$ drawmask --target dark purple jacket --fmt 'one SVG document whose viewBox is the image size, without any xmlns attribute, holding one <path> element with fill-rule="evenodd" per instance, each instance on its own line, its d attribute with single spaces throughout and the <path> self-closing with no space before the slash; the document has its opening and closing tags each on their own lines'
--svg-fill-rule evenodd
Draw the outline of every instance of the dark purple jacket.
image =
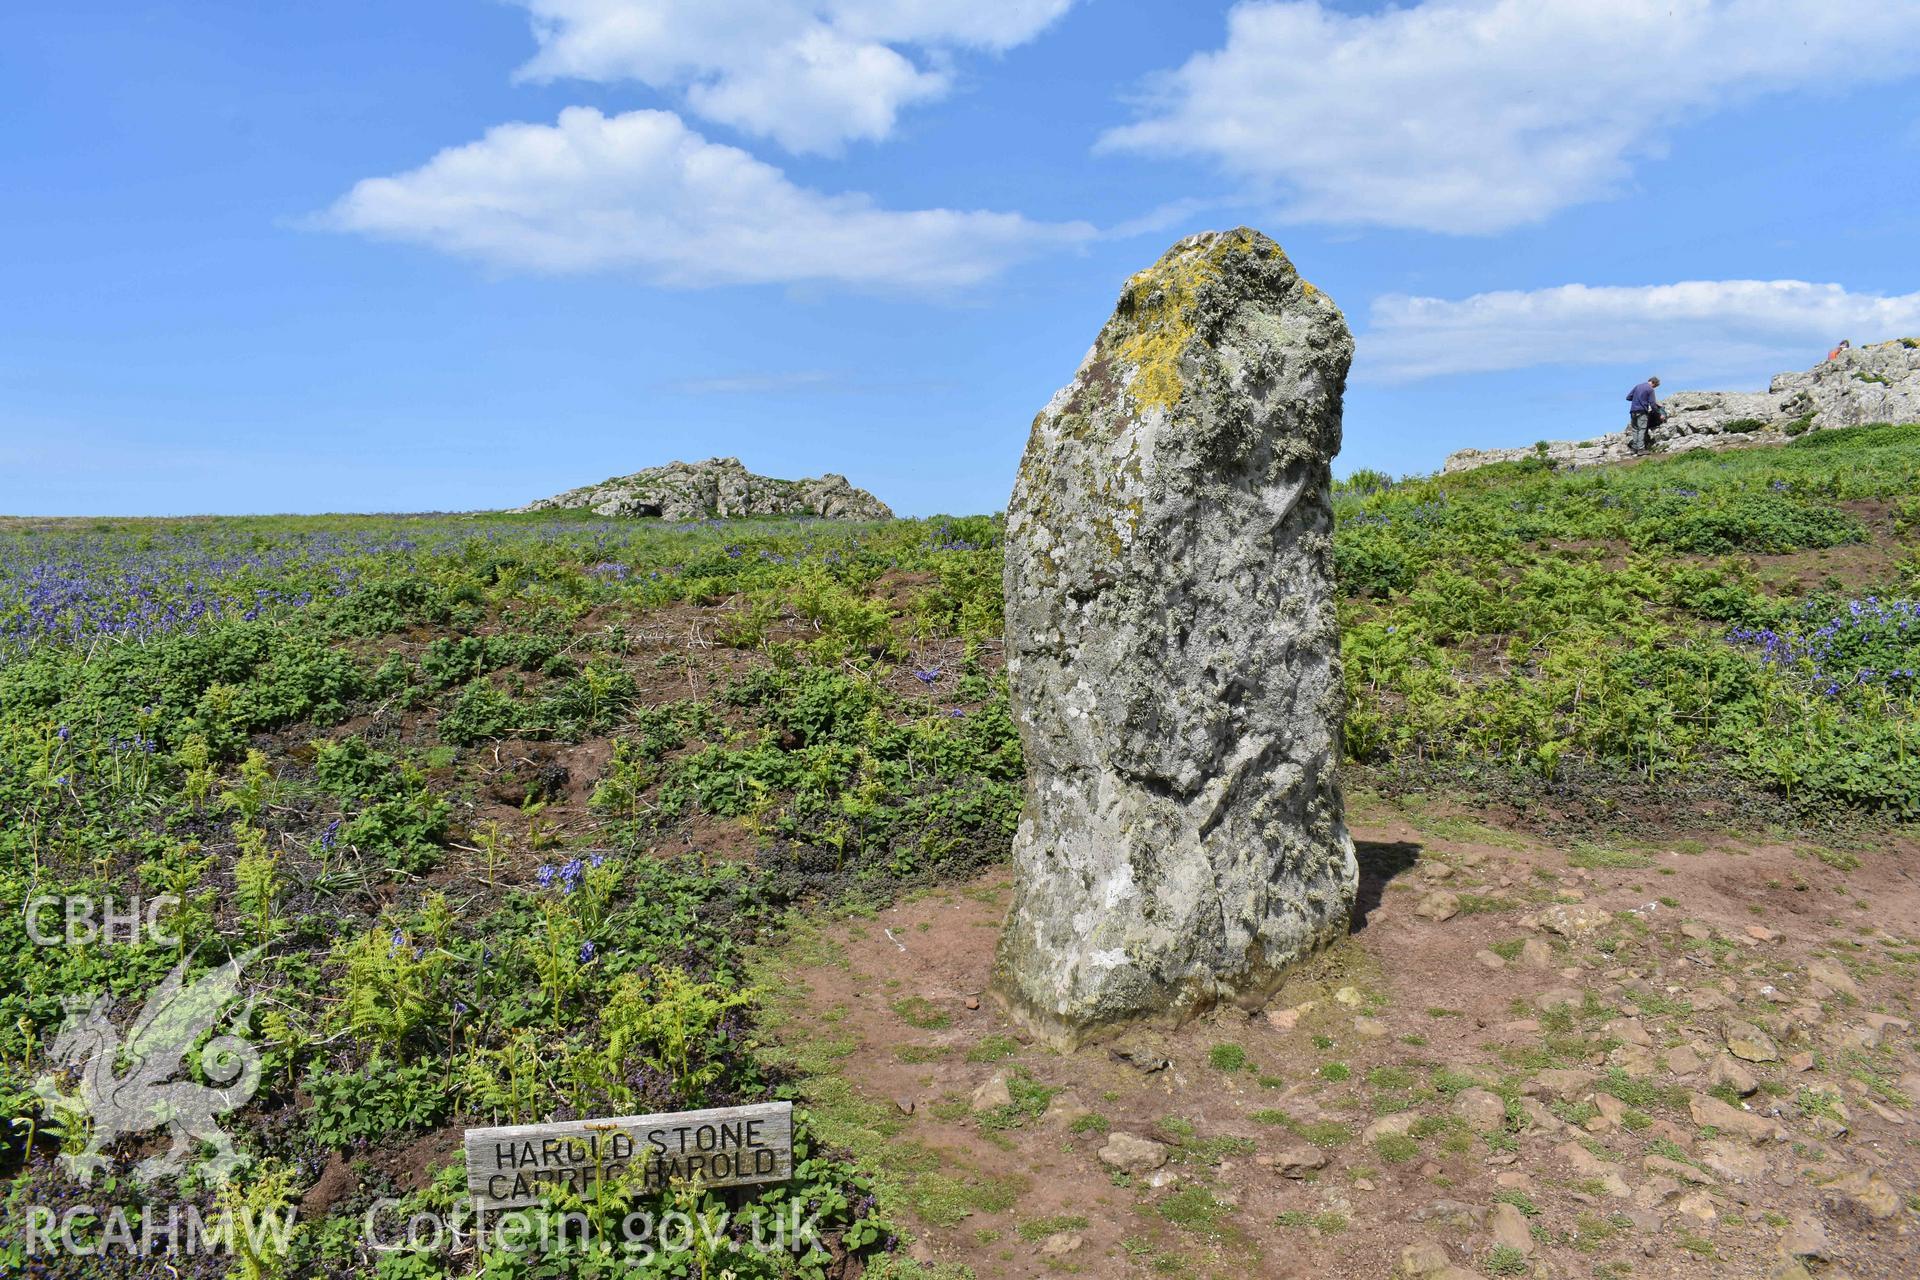
<svg viewBox="0 0 1920 1280">
<path fill-rule="evenodd" d="M 1655 390 L 1650 381 L 1644 381 L 1632 388 L 1627 397 L 1630 403 L 1630 411 L 1635 413 L 1648 412 L 1657 404 Z"/>
</svg>

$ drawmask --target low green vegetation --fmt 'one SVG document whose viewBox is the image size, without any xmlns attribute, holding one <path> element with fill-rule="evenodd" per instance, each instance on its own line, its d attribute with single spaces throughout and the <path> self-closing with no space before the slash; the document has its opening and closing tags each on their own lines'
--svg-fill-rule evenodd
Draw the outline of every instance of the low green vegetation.
<svg viewBox="0 0 1920 1280">
<path fill-rule="evenodd" d="M 1720 769 L 1793 805 L 1844 805 L 1920 814 L 1920 773 L 1909 766 L 1920 738 L 1915 702 L 1920 683 L 1920 556 L 1909 549 L 1803 593 L 1766 570 L 1780 556 L 1818 567 L 1821 550 L 1868 542 L 1871 530 L 1851 505 L 1907 499 L 1920 489 L 1920 426 L 1879 426 L 1813 433 L 1782 447 L 1658 458 L 1636 467 L 1554 472 L 1544 461 L 1502 464 L 1454 476 L 1351 487 L 1336 499 L 1350 754 L 1361 761 L 1485 761 L 1550 782 L 1599 770 L 1652 779 Z"/>
<path fill-rule="evenodd" d="M 283 1255 L 255 1260 L 259 1275 L 377 1275 L 385 1280 L 517 1275 L 505 1260 L 444 1247 L 374 1259 L 357 1228 L 377 1200 L 408 1214 L 453 1206 L 462 1194 L 458 1128 L 791 1097 L 800 1107 L 795 1181 L 757 1195 L 763 1209 L 816 1205 L 832 1245 L 792 1262 L 798 1276 L 891 1256 L 905 1221 L 956 1222 L 1016 1194 L 1003 1179 L 950 1169 L 899 1137 L 900 1118 L 834 1090 L 834 1028 L 809 1027 L 805 1052 L 776 1047 L 760 956 L 822 906 L 854 912 L 1005 858 L 1025 780 L 1000 652 L 1002 523 L 992 516 L 854 526 L 814 522 L 613 522 L 546 516 L 13 522 L 0 527 L 0 1016 L 0 1107 L 0 1170 L 18 1204 L 72 1199 L 82 1187 L 57 1157 L 85 1149 L 84 1125 L 36 1087 L 75 1088 L 74 1063 L 55 1057 L 70 997 L 102 992 L 130 1015 L 177 965 L 192 979 L 245 956 L 247 994 L 232 1029 L 262 1051 L 259 1091 L 224 1124 L 249 1162 L 233 1180 L 192 1174 L 180 1194 L 199 1205 L 288 1203 L 343 1163 L 359 1170 L 339 1199 L 303 1216 Z M 1920 527 L 1920 427 L 1805 432 L 1789 445 L 1567 473 L 1535 461 L 1410 482 L 1357 476 L 1335 496 L 1350 760 L 1386 781 L 1601 788 L 1702 779 L 1791 811 L 1919 814 L 1920 557 L 1886 531 Z M 165 898 L 159 932 L 122 942 L 36 945 L 24 904 Z M 959 1006 L 891 987 L 874 995 L 920 1033 L 899 1060 L 932 1062 Z M 1030 1124 L 1046 1107 L 1046 1088 L 1009 1066 L 1012 1104 L 977 1121 L 987 1135 Z M 1172 1200 L 1171 1225 L 1203 1234 L 1228 1230 L 1230 1211 L 1193 1191 Z M 1684 1101 L 1648 1083 L 1609 1075 L 1599 1087 L 1646 1115 L 1670 1114 Z M 1353 1143 L 1352 1127 L 1262 1110 L 1253 1117 L 1326 1148 Z M 1365 1074 L 1367 1102 L 1383 1114 L 1409 1104 L 1419 1079 L 1390 1067 Z M 1221 1083 L 1281 1085 L 1235 1043 L 1208 1052 Z M 1642 870 L 1652 854 L 1595 842 L 1568 855 L 1574 868 Z M 1543 1064 L 1590 1045 L 1569 1013 L 1547 1019 Z M 145 1211 L 151 1191 L 124 1177 L 89 1190 L 95 1204 Z M 1330 1037 L 1316 1036 L 1321 1083 L 1360 1088 Z M 637 1203 L 658 1214 L 690 1193 L 609 1191 L 595 1212 Z M 1435 839 L 1511 839 L 1435 811 Z M 1185 1135 L 1182 1158 L 1202 1166 L 1240 1150 Z M 738 1252 L 706 1260 L 742 1279 L 775 1271 Z M 970 1061 L 1015 1061 L 1016 1042 L 984 1040 Z M 586 1254 L 561 1254 L 551 1275 L 598 1275 Z M 1844 869 L 1859 855 L 1809 844 L 1809 854 Z M 1849 1070 L 1871 1090 L 1892 1091 L 1864 1059 Z M 1431 1084 L 1448 1095 L 1472 1083 L 1440 1068 Z M 391 1172 L 431 1151 L 404 1186 Z"/>
<path fill-rule="evenodd" d="M 1022 776 L 1002 679 L 984 659 L 1000 613 L 992 520 L 853 526 L 773 523 L 683 528 L 544 520 L 347 518 L 27 525 L 0 537 L 0 895 L 0 1104 L 24 1121 L 0 1136 L 0 1166 L 18 1203 L 61 1203 L 80 1188 L 57 1158 L 86 1144 L 74 1111 L 43 1114 L 35 1086 L 76 1087 L 55 1049 L 70 995 L 101 991 L 137 1007 L 177 963 L 194 979 L 240 955 L 250 1000 L 232 1027 L 263 1056 L 258 1094 L 225 1124 L 247 1161 L 230 1181 L 189 1181 L 182 1193 L 209 1213 L 229 1201 L 271 1208 L 315 1184 L 331 1159 L 390 1160 L 423 1140 L 457 1151 L 457 1128 L 794 1097 L 800 1103 L 794 1180 L 735 1200 L 739 1212 L 808 1205 L 823 1234 L 795 1256 L 761 1255 L 725 1238 L 700 1263 L 738 1275 L 823 1275 L 837 1253 L 877 1258 L 899 1240 L 889 1216 L 916 1208 L 899 1181 L 884 1208 L 848 1149 L 820 1145 L 809 1104 L 779 1060 L 757 1046 L 749 953 L 802 898 L 856 901 L 1002 856 Z M 449 1210 L 464 1196 L 457 1155 L 416 1192 L 363 1173 L 339 1202 L 299 1220 L 280 1255 L 252 1260 L 253 1275 L 505 1276 L 515 1260 L 450 1245 L 375 1257 L 360 1228 L 377 1200 L 401 1215 Z M 112 944 L 34 945 L 21 907 L 30 898 L 127 901 L 166 894 L 156 933 Z M 609 1186 L 586 1206 L 598 1226 L 616 1228 L 628 1208 L 717 1212 L 718 1195 Z M 137 1216 L 174 1189 L 120 1178 L 90 1191 L 93 1203 Z M 746 856 L 719 857 L 685 833 L 723 823 L 742 834 Z M 541 1259 L 547 1274 L 599 1274 L 585 1244 Z M 951 1014 L 909 995 L 902 1016 L 931 1031 Z M 1044 1107 L 1046 1093 L 1020 1080 L 1011 1124 Z M 910 1186 L 929 1207 L 944 1202 L 922 1179 Z M 970 1205 L 993 1191 L 963 1183 Z"/>
</svg>

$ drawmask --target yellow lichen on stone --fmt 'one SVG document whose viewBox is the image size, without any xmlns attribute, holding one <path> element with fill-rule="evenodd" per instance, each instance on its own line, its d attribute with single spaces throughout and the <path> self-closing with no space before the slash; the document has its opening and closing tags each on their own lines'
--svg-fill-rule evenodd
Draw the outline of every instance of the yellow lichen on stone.
<svg viewBox="0 0 1920 1280">
<path fill-rule="evenodd" d="M 1129 278 L 1120 307 L 1132 320 L 1133 332 L 1118 344 L 1117 355 L 1137 370 L 1128 390 L 1137 404 L 1171 409 L 1183 391 L 1177 363 L 1193 332 L 1192 314 L 1202 286 L 1220 275 L 1220 258 L 1232 237 L 1224 237 L 1205 252 L 1193 250 L 1168 255 L 1152 267 Z"/>
<path fill-rule="evenodd" d="M 1200 295 L 1207 284 L 1221 277 L 1229 255 L 1249 252 L 1268 260 L 1281 255 L 1279 247 L 1259 233 L 1244 227 L 1215 236 L 1208 242 L 1182 243 L 1151 267 L 1130 278 L 1122 294 L 1120 313 L 1131 321 L 1130 332 L 1115 342 L 1112 353 L 1136 371 L 1127 389 L 1138 406 L 1172 409 L 1184 390 L 1178 362 L 1193 335 Z M 1302 282 L 1309 298 L 1318 291 Z"/>
</svg>

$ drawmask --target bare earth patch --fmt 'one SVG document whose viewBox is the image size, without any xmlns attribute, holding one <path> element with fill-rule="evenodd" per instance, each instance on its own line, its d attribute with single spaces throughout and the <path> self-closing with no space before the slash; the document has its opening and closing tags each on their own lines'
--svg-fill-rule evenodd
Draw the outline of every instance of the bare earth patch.
<svg viewBox="0 0 1920 1280">
<path fill-rule="evenodd" d="M 1377 801 L 1356 829 L 1365 876 L 1356 932 L 1303 967 L 1264 1011 L 1222 1010 L 1171 1035 L 1140 1033 L 1064 1056 L 1023 1040 L 984 992 L 1010 882 L 1007 869 L 861 916 L 804 926 L 760 974 L 776 991 L 773 1022 L 828 1140 L 859 1150 L 914 1226 L 919 1260 L 970 1267 L 981 1278 L 1056 1274 L 1210 1276 L 1789 1276 L 1911 1277 L 1920 1248 L 1920 883 L 1913 843 L 1855 850 L 1724 838 L 1629 847 L 1548 842 Z"/>
</svg>

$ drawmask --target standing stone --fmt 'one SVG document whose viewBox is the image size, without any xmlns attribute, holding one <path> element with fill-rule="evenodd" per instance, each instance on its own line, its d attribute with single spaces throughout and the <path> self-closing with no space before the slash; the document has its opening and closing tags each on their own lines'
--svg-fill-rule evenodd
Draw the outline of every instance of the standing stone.
<svg viewBox="0 0 1920 1280">
<path fill-rule="evenodd" d="M 1017 890 L 996 963 L 995 989 L 1023 1024 L 1061 1045 L 1129 1019 L 1175 1024 L 1219 1001 L 1264 1002 L 1290 961 L 1346 932 L 1358 875 L 1336 775 L 1343 706 L 1333 582 L 1329 461 L 1340 447 L 1341 399 L 1354 344 L 1341 314 L 1263 234 L 1244 228 L 1189 237 L 1132 280 L 1078 372 L 1036 418 L 1008 511 L 1005 577 L 1008 670 L 1028 771 L 1025 811 L 1014 844 Z"/>
</svg>

